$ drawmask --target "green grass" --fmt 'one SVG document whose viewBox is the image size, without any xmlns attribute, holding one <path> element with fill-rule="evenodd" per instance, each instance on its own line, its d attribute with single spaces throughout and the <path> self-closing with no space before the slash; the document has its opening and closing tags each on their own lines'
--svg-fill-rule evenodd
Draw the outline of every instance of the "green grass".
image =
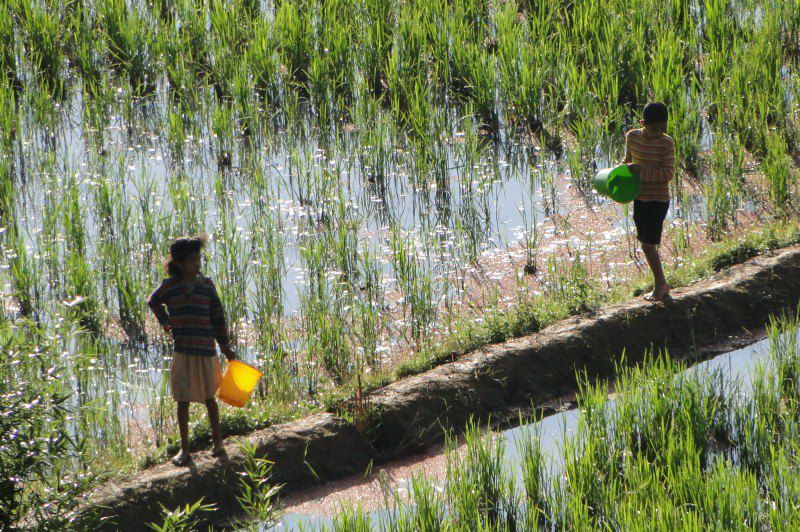
<svg viewBox="0 0 800 532">
<path fill-rule="evenodd" d="M 645 290 L 644 277 L 607 290 L 585 262 L 553 263 L 539 247 L 548 216 L 563 210 L 562 179 L 587 193 L 594 169 L 621 159 L 624 131 L 636 125 L 641 106 L 652 97 L 668 102 L 679 165 L 674 187 L 675 205 L 687 210 L 693 199 L 681 193 L 680 184 L 693 179 L 709 216 L 706 229 L 721 242 L 708 256 L 669 270 L 673 284 L 686 284 L 754 253 L 797 241 L 793 223 L 779 228 L 797 209 L 797 173 L 792 156 L 797 147 L 797 33 L 800 11 L 794 2 L 708 0 L 700 12 L 679 1 L 635 0 L 624 5 L 605 0 L 532 2 L 469 0 L 404 3 L 393 0 L 288 1 L 270 5 L 252 0 L 153 2 L 110 0 L 62 3 L 10 1 L 0 6 L 0 245 L 0 276 L 7 316 L 59 338 L 63 357 L 47 354 L 51 367 L 61 362 L 84 385 L 98 388 L 92 404 L 78 403 L 75 414 L 91 410 L 73 430 L 88 436 L 87 453 L 120 467 L 131 467 L 141 457 L 93 439 L 117 426 L 101 409 L 130 417 L 129 402 L 145 411 L 142 428 L 160 448 L 174 428 L 167 384 L 145 372 L 167 370 L 168 340 L 155 329 L 143 301 L 159 281 L 166 245 L 173 237 L 207 230 L 213 239 L 205 267 L 220 289 L 239 349 L 266 373 L 253 401 L 277 420 L 339 404 L 340 397 L 426 369 L 483 345 L 536 331 L 559 319 Z M 465 301 L 467 281 L 491 242 L 504 213 L 496 212 L 495 197 L 511 182 L 524 191 L 528 266 L 548 288 L 537 297 L 526 292 L 523 277 L 513 311 L 498 311 L 499 294 L 489 282 L 479 308 L 453 312 Z M 730 240 L 742 220 L 741 207 L 752 199 L 757 215 L 776 216 L 775 226 L 735 244 Z M 675 237 L 676 251 L 687 247 L 702 228 L 689 220 Z M 394 341 L 415 352 L 398 366 L 385 363 Z M 102 344 L 103 377 L 88 369 Z M 740 178 L 755 168 L 760 183 Z M 33 351 L 37 346 L 22 342 L 14 350 Z"/>
<path fill-rule="evenodd" d="M 563 435 L 563 444 L 554 451 L 561 459 L 560 470 L 554 473 L 542 454 L 536 426 L 527 428 L 518 440 L 519 463 L 512 463 L 504 456 L 505 441 L 473 424 L 466 426 L 464 451 L 451 444 L 447 449 L 448 463 L 443 490 L 436 490 L 432 481 L 413 477 L 408 501 L 400 502 L 398 496 L 384 525 L 397 530 L 632 529 L 710 529 L 747 529 L 795 527 L 800 517 L 794 504 L 800 485 L 796 480 L 798 439 L 797 390 L 800 361 L 797 338 L 798 317 L 790 317 L 772 321 L 769 330 L 769 352 L 755 370 L 751 392 L 743 395 L 741 383 L 724 378 L 721 370 L 684 372 L 686 368 L 663 352 L 634 367 L 620 365 L 613 387 L 616 395 L 613 403 L 608 400 L 609 383 L 585 381 L 578 397 L 579 410 L 577 428 Z M 348 508 L 333 521 L 368 522 L 371 518 L 360 507 Z M 511 467 L 520 469 L 522 480 L 514 480 Z"/>
<path fill-rule="evenodd" d="M 421 372 L 484 346 L 533 333 L 564 318 L 624 300 L 645 292 L 649 280 L 637 279 L 615 286 L 611 292 L 603 291 L 601 286 L 587 275 L 586 271 L 578 261 L 572 263 L 572 269 L 558 274 L 559 267 L 554 265 L 550 268 L 555 281 L 552 290 L 544 296 L 520 300 L 510 309 L 491 311 L 477 321 L 472 318 L 465 318 L 453 325 L 450 333 L 441 343 L 420 351 L 397 367 L 392 374 L 375 378 L 376 385 Z M 699 257 L 687 260 L 684 264 L 666 269 L 668 281 L 675 287 L 684 286 L 700 280 L 704 277 L 765 252 L 800 243 L 800 225 L 789 223 L 779 222 L 749 234 L 740 239 L 733 239 L 715 244 Z"/>
</svg>

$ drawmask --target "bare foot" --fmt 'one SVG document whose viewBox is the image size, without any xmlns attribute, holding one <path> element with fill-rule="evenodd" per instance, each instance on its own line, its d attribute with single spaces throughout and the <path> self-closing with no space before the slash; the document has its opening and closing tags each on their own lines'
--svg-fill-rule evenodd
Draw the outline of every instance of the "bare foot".
<svg viewBox="0 0 800 532">
<path fill-rule="evenodd" d="M 172 458 L 172 462 L 175 466 L 179 466 L 179 467 L 188 465 L 192 460 L 191 454 L 187 451 L 182 450 Z"/>
<path fill-rule="evenodd" d="M 225 448 L 222 442 L 217 442 L 213 444 L 211 455 L 214 457 L 223 457 L 227 455 Z"/>
<path fill-rule="evenodd" d="M 653 291 L 649 294 L 645 295 L 644 298 L 646 301 L 655 302 L 663 301 L 669 297 L 670 289 L 670 285 L 661 285 L 654 287 Z"/>
</svg>

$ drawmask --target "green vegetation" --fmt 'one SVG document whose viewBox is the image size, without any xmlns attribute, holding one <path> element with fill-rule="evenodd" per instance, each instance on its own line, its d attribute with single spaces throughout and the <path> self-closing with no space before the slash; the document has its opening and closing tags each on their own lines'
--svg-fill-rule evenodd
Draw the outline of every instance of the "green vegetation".
<svg viewBox="0 0 800 532">
<path fill-rule="evenodd" d="M 273 463 L 263 458 L 256 458 L 256 448 L 246 440 L 242 440 L 241 445 L 245 459 L 239 486 L 240 494 L 237 499 L 244 514 L 242 518 L 230 522 L 228 527 L 238 530 L 261 530 L 261 526 L 269 526 L 275 523 L 280 515 L 280 510 L 277 505 L 275 499 L 283 485 L 269 484 Z M 208 520 L 215 509 L 214 504 L 204 504 L 202 498 L 193 504 L 188 504 L 181 508 L 170 510 L 162 506 L 163 520 L 162 524 L 150 523 L 149 528 L 157 532 L 173 532 L 198 530 L 204 522 Z"/>
<path fill-rule="evenodd" d="M 682 285 L 759 251 L 798 241 L 791 218 L 797 207 L 798 89 L 799 3 L 767 0 L 499 1 L 294 0 L 274 3 L 246 0 L 192 2 L 10 0 L 0 5 L 0 293 L 0 339 L 7 355 L 0 363 L 0 394 L 36 388 L 44 378 L 67 413 L 52 432 L 66 431 L 78 446 L 52 455 L 68 475 L 106 476 L 158 460 L 173 446 L 174 410 L 168 387 L 169 344 L 143 304 L 162 276 L 161 262 L 170 239 L 202 230 L 213 236 L 204 271 L 217 282 L 240 353 L 265 372 L 249 409 L 222 417 L 231 434 L 342 404 L 342 398 L 441 362 L 482 345 L 535 331 L 560 318 L 627 297 L 642 285 L 639 279 L 604 285 L 591 263 L 608 250 L 591 242 L 569 247 L 566 258 L 541 248 L 552 227 L 558 238 L 570 238 L 570 194 L 598 206 L 589 191 L 592 172 L 622 158 L 623 132 L 637 124 L 637 113 L 649 98 L 668 102 L 680 168 L 674 186 L 677 223 L 667 238 L 682 258 L 706 236 L 720 242 L 702 259 L 672 265 L 670 280 Z M 520 226 L 526 265 L 511 293 L 500 293 L 484 256 L 511 243 L 516 226 Z M 28 501 L 39 485 L 19 474 L 14 501 Z M 734 246 L 731 237 L 756 217 L 764 229 Z M 194 443 L 202 446 L 208 430 L 199 417 L 193 420 Z M 401 362 L 390 358 L 395 351 L 412 352 Z M 620 218 L 625 211 L 599 203 Z M 685 193 L 689 181 L 700 194 Z"/>
<path fill-rule="evenodd" d="M 215 509 L 214 504 L 204 504 L 202 498 L 193 504 L 188 504 L 182 508 L 178 508 L 174 510 L 169 510 L 162 506 L 162 512 L 164 519 L 162 524 L 158 524 L 152 523 L 148 525 L 149 529 L 155 532 L 172 532 L 196 530 L 203 521 L 204 514 L 212 513 Z"/>
<path fill-rule="evenodd" d="M 366 386 L 368 390 L 383 385 L 407 375 L 419 373 L 491 343 L 496 343 L 533 333 L 564 318 L 606 305 L 619 302 L 644 293 L 649 289 L 650 278 L 645 276 L 617 285 L 610 291 L 604 291 L 599 282 L 588 277 L 579 260 L 573 263 L 570 270 L 555 275 L 549 292 L 542 296 L 530 296 L 518 300 L 512 308 L 486 312 L 480 321 L 471 316 L 452 324 L 449 332 L 442 342 L 416 353 L 390 373 L 380 373 L 370 378 Z M 698 257 L 685 257 L 686 261 L 665 270 L 670 285 L 676 287 L 689 285 L 709 275 L 763 253 L 800 243 L 800 225 L 788 221 L 768 225 L 741 238 L 724 240 L 709 247 Z"/>
<path fill-rule="evenodd" d="M 578 398 L 580 412 L 576 430 L 566 434 L 555 466 L 542 451 L 534 424 L 517 441 L 520 462 L 512 464 L 505 457 L 506 444 L 500 437 L 469 426 L 464 451 L 450 444 L 447 473 L 441 490 L 430 481 L 414 477 L 407 499 L 397 493 L 387 521 L 367 514 L 358 507 L 335 518 L 332 530 L 347 530 L 350 523 L 366 523 L 361 529 L 401 530 L 439 530 L 664 529 L 792 529 L 800 524 L 796 503 L 800 488 L 797 478 L 800 425 L 798 379 L 800 372 L 797 317 L 772 322 L 769 331 L 769 354 L 756 368 L 749 390 L 717 369 L 709 372 L 687 371 L 665 353 L 654 355 L 637 367 L 620 366 L 613 387 L 616 399 L 609 401 L 609 384 L 585 382 Z"/>
</svg>

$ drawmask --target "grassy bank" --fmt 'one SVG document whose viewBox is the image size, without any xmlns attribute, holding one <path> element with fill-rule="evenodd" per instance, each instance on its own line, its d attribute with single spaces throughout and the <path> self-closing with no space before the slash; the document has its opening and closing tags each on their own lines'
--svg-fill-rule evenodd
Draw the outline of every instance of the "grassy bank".
<svg viewBox="0 0 800 532">
<path fill-rule="evenodd" d="M 367 388 L 383 385 L 408 375 L 424 371 L 491 343 L 496 343 L 533 333 L 564 318 L 639 296 L 651 288 L 652 277 L 646 274 L 615 286 L 609 291 L 604 289 L 598 280 L 590 278 L 578 259 L 571 268 L 560 274 L 544 296 L 519 299 L 513 307 L 485 314 L 478 320 L 473 317 L 465 317 L 455 322 L 447 336 L 433 347 L 419 351 L 392 372 L 375 376 L 367 381 Z M 687 286 L 721 270 L 765 252 L 800 243 L 800 225 L 792 221 L 780 220 L 740 237 L 723 240 L 702 251 L 698 256 L 684 256 L 681 265 L 666 266 L 665 271 L 669 283 L 674 287 Z"/>
<path fill-rule="evenodd" d="M 552 476 L 535 428 L 519 441 L 521 482 L 512 479 L 503 443 L 472 425 L 466 432 L 466 450 L 460 453 L 451 447 L 443 490 L 424 478 L 413 478 L 407 495 L 390 496 L 389 524 L 369 515 L 357 507 L 342 510 L 328 530 L 450 530 L 629 529 L 792 529 L 800 524 L 795 502 L 800 494 L 800 484 L 797 480 L 800 421 L 798 416 L 800 357 L 797 340 L 798 318 L 774 320 L 769 327 L 769 353 L 753 373 L 752 389 L 743 395 L 740 383 L 723 378 L 722 371 L 680 373 L 684 368 L 665 353 L 652 356 L 638 368 L 621 367 L 613 387 L 616 399 L 610 403 L 608 383 L 585 383 L 578 397 L 580 411 L 577 430 L 564 436 L 564 445 L 558 450 L 564 469 Z"/>
</svg>

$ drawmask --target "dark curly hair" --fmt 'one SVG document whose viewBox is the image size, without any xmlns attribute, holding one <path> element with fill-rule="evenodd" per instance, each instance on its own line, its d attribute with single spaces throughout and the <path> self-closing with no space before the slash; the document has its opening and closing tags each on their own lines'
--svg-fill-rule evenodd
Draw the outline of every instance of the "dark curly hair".
<svg viewBox="0 0 800 532">
<path fill-rule="evenodd" d="M 182 261 L 193 252 L 199 252 L 204 249 L 208 241 L 208 236 L 204 233 L 200 233 L 190 237 L 181 237 L 176 239 L 170 244 L 168 256 L 164 262 L 164 268 L 169 276 L 175 276 L 180 274 L 180 268 L 175 261 Z"/>
</svg>

